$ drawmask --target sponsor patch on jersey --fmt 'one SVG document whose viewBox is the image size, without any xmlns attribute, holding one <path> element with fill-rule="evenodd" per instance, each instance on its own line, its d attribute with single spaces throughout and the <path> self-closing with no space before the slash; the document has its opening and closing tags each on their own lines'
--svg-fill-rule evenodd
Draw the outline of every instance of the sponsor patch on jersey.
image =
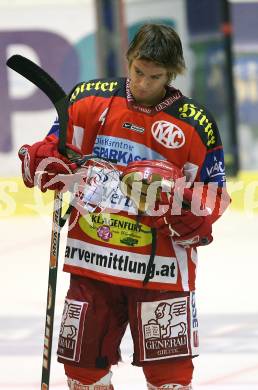
<svg viewBox="0 0 258 390">
<path fill-rule="evenodd" d="M 215 146 L 220 144 L 220 139 L 216 127 L 215 123 L 210 119 L 209 119 L 204 110 L 191 103 L 186 103 L 182 105 L 184 106 L 179 107 L 180 117 L 183 118 L 190 118 L 196 123 L 198 131 L 203 142 L 208 148 L 212 148 Z"/>
<path fill-rule="evenodd" d="M 127 166 L 130 162 L 137 161 L 153 159 L 164 160 L 163 156 L 145 145 L 122 138 L 102 135 L 99 135 L 96 140 L 93 151 L 97 157 L 104 158 L 112 160 L 116 160 L 118 165 Z"/>
<path fill-rule="evenodd" d="M 125 122 L 122 127 L 126 129 L 134 131 L 140 133 L 142 133 L 146 130 L 142 127 L 141 127 L 129 122 Z"/>
<path fill-rule="evenodd" d="M 82 217 L 79 220 L 79 226 L 85 234 L 94 240 L 101 242 L 105 242 L 115 246 L 134 247 L 141 247 L 152 244 L 152 237 L 151 230 L 148 226 L 141 223 L 137 224 L 135 220 L 124 216 L 105 214 L 90 213 L 90 221 L 86 218 Z"/>
<path fill-rule="evenodd" d="M 77 86 L 76 87 L 71 95 L 70 100 L 72 102 L 76 100 L 80 95 L 86 93 L 90 91 L 99 91 L 103 93 L 109 92 L 113 92 L 117 87 L 119 82 L 110 80 L 109 81 L 101 80 L 92 80 L 94 81 L 84 82 L 82 83 Z"/>
<path fill-rule="evenodd" d="M 80 358 L 81 351 L 82 337 L 86 312 L 88 307 L 88 303 L 69 299 L 67 298 L 65 301 L 61 324 L 60 329 L 57 355 L 67 360 L 78 362 Z"/>
<path fill-rule="evenodd" d="M 185 136 L 183 131 L 176 125 L 170 122 L 162 120 L 163 121 L 156 121 L 152 126 L 151 130 L 152 134 L 156 141 L 165 147 L 169 149 L 177 149 L 181 147 L 185 144 Z"/>
<path fill-rule="evenodd" d="M 224 158 L 224 154 L 222 149 L 220 149 L 212 152 L 208 154 L 207 155 L 203 164 L 200 175 L 201 181 L 206 182 L 216 182 L 220 184 L 222 184 L 226 181 L 225 172 Z"/>
<path fill-rule="evenodd" d="M 172 299 L 165 299 L 161 301 L 147 302 L 138 302 L 137 307 L 140 335 L 140 361 L 152 361 L 177 357 L 187 356 L 191 355 L 191 315 L 189 297 L 180 296 Z"/>
<path fill-rule="evenodd" d="M 109 276 L 111 278 L 116 277 L 139 282 L 142 289 L 142 282 L 145 276 L 150 257 L 150 254 L 139 253 L 135 252 L 133 247 L 125 249 L 111 248 L 108 246 L 103 246 L 98 243 L 97 245 L 75 239 L 68 238 L 65 253 L 65 267 L 67 270 L 69 266 L 81 268 L 87 275 L 87 271 L 98 272 L 101 280 L 101 275 Z M 177 283 L 179 271 L 178 267 L 177 258 L 170 256 L 168 257 L 156 255 L 155 258 L 155 262 L 151 268 L 149 278 L 149 283 L 154 282 L 169 285 Z"/>
</svg>

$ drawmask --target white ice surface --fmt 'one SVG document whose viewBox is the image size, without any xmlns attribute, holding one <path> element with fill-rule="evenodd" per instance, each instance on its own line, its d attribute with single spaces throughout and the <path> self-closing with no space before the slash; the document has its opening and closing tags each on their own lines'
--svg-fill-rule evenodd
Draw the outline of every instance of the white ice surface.
<svg viewBox="0 0 258 390">
<path fill-rule="evenodd" d="M 201 354 L 195 359 L 194 390 L 258 390 L 258 285 L 257 281 L 258 269 L 258 215 L 250 217 L 240 213 L 228 212 L 214 225 L 214 241 L 211 245 L 199 250 L 199 265 L 197 279 L 197 294 L 200 324 Z M 1 299 L 0 330 L 0 390 L 29 390 L 40 389 L 43 338 L 47 289 L 48 266 L 51 218 L 10 218 L 0 221 L 1 247 L 0 295 Z M 132 356 L 132 346 L 129 332 L 127 331 L 122 343 L 123 362 L 113 369 L 113 382 L 116 390 L 138 390 L 147 389 L 141 369 L 134 367 L 130 364 Z M 55 331 L 51 372 L 51 389 L 60 390 L 67 389 L 62 366 L 56 362 L 55 355 L 58 328 L 64 297 L 68 284 L 69 276 L 61 271 L 65 240 L 65 233 L 63 231 L 60 252 L 60 271 L 58 277 Z"/>
</svg>

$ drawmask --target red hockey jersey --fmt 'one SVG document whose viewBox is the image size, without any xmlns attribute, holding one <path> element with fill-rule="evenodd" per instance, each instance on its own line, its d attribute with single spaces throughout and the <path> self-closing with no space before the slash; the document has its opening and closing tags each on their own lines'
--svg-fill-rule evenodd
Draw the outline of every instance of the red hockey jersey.
<svg viewBox="0 0 258 390">
<path fill-rule="evenodd" d="M 215 121 L 207 110 L 191 99 L 183 96 L 179 90 L 169 87 L 163 101 L 154 107 L 139 106 L 134 101 L 130 93 L 128 79 L 123 78 L 93 80 L 81 83 L 75 87 L 70 96 L 68 141 L 80 148 L 84 154 L 92 154 L 117 161 L 117 167 L 121 172 L 127 164 L 133 161 L 146 159 L 167 160 L 182 168 L 189 182 L 217 183 L 220 189 L 225 189 L 225 174 L 223 150 L 219 133 Z M 152 235 L 148 222 L 150 217 L 143 217 L 137 225 L 132 203 L 117 188 L 110 197 L 108 212 L 99 214 L 93 212 L 86 217 L 81 215 L 78 219 L 75 209 L 71 215 L 65 256 L 64 271 L 116 284 L 143 288 L 143 280 L 152 249 Z M 149 281 L 144 287 L 150 289 L 186 291 L 194 290 L 197 261 L 197 252 L 195 248 L 185 248 L 176 244 L 171 237 L 166 237 L 157 232 L 157 241 L 155 259 Z M 58 136 L 58 121 L 48 133 Z M 213 220 L 219 217 L 218 206 Z"/>
</svg>

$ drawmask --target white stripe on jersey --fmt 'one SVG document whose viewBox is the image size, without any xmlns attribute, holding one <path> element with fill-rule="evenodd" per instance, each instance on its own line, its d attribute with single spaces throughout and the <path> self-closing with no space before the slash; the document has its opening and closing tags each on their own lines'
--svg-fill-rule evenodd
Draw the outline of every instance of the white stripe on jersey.
<svg viewBox="0 0 258 390">
<path fill-rule="evenodd" d="M 176 256 L 180 272 L 181 276 L 182 286 L 184 291 L 189 291 L 189 282 L 188 267 L 188 263 L 187 252 L 185 248 L 177 244 L 171 239 L 172 243 Z"/>
<path fill-rule="evenodd" d="M 84 128 L 77 126 L 73 126 L 74 129 L 73 136 L 72 144 L 81 149 L 83 138 L 84 132 Z"/>
</svg>

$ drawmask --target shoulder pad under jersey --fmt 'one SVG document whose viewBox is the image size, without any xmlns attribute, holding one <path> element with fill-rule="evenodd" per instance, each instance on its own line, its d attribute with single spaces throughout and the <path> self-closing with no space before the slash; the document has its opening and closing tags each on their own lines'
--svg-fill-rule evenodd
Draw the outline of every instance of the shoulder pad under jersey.
<svg viewBox="0 0 258 390">
<path fill-rule="evenodd" d="M 76 85 L 70 94 L 69 98 L 70 104 L 83 98 L 88 96 L 92 96 L 109 97 L 117 93 L 125 84 L 125 78 L 117 78 L 113 78 L 105 79 L 96 79 L 82 82 Z"/>
<path fill-rule="evenodd" d="M 184 96 L 173 104 L 170 109 L 168 108 L 166 112 L 183 121 L 191 125 L 198 133 L 204 145 L 209 149 L 213 149 L 213 148 L 221 145 L 221 140 L 217 125 L 214 119 L 208 110 L 203 106 L 191 99 Z"/>
</svg>

